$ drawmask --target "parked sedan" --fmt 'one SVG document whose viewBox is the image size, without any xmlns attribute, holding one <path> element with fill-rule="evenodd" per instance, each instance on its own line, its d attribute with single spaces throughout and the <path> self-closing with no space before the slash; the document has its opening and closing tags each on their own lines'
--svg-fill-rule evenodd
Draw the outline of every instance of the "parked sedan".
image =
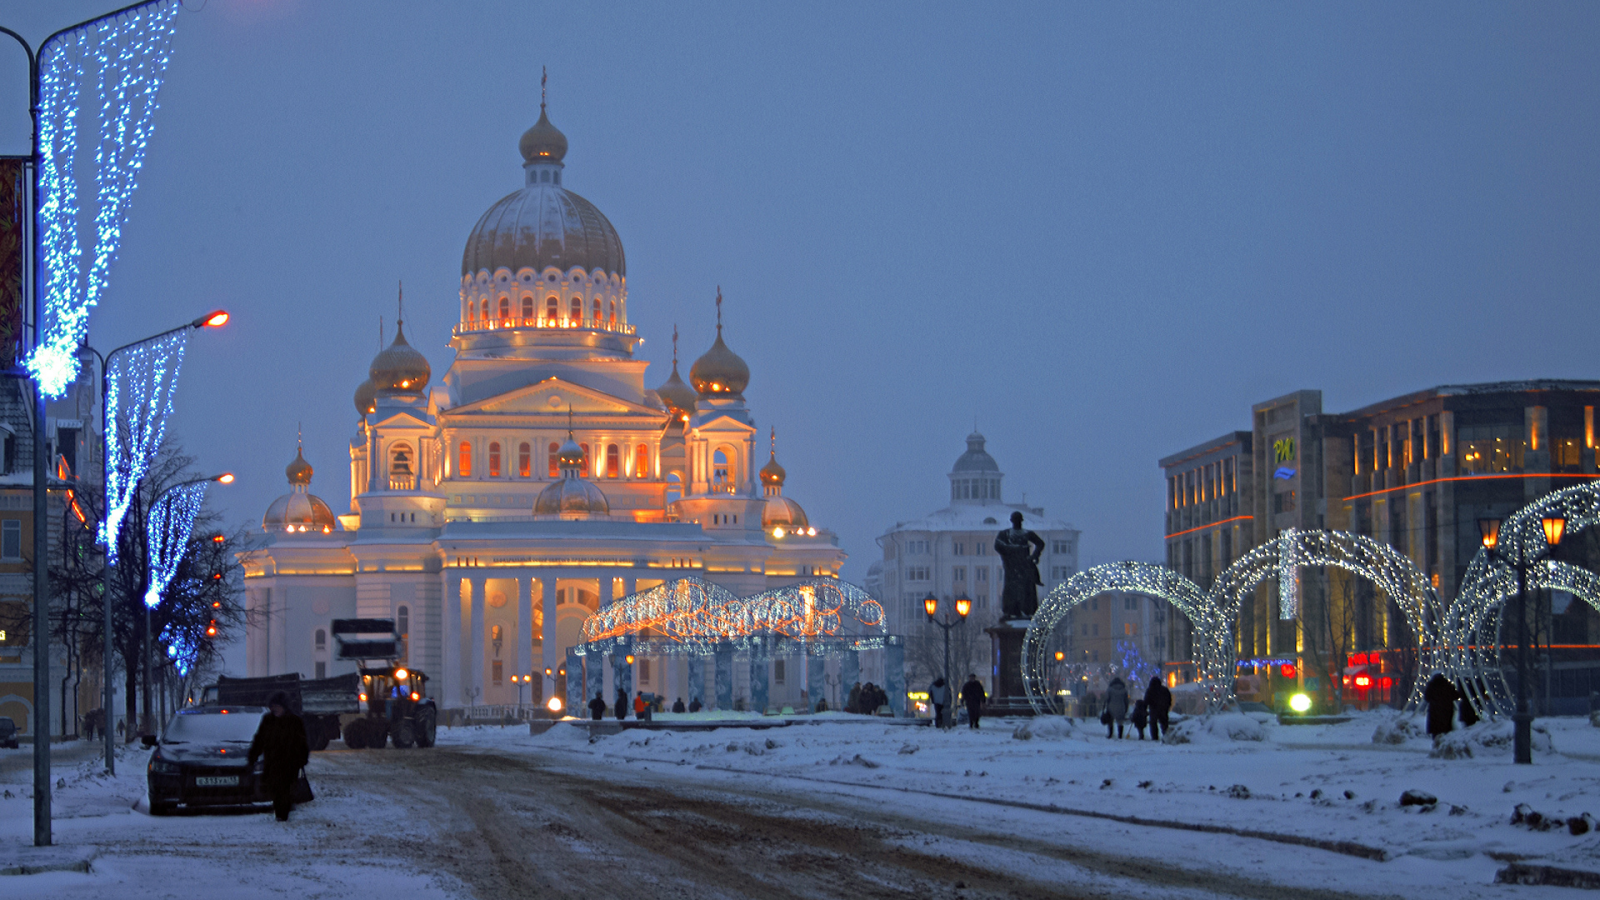
<svg viewBox="0 0 1600 900">
<path fill-rule="evenodd" d="M 172 718 L 160 739 L 150 736 L 144 742 L 155 747 L 148 766 L 149 803 L 152 815 L 166 815 L 179 807 L 234 806 L 271 802 L 259 780 L 262 765 L 251 766 L 248 761 L 249 746 L 266 709 L 261 707 L 200 707 L 181 710 Z"/>
</svg>

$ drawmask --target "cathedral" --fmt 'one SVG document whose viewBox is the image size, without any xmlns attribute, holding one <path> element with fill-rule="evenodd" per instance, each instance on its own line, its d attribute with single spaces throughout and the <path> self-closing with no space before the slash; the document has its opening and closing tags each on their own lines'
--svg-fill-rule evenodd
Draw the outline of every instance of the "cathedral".
<svg viewBox="0 0 1600 900">
<path fill-rule="evenodd" d="M 742 597 L 804 578 L 835 578 L 845 557 L 831 531 L 815 526 L 786 490 L 773 432 L 762 433 L 744 400 L 751 370 L 724 340 L 719 290 L 715 340 L 681 378 L 675 332 L 672 373 L 654 389 L 645 387 L 647 362 L 633 355 L 641 339 L 630 323 L 623 243 L 604 213 L 562 184 L 568 143 L 541 106 L 540 120 L 519 139 L 524 185 L 492 205 L 471 230 L 463 254 L 458 323 L 449 338 L 456 357 L 437 384 L 425 356 L 408 343 L 402 320 L 353 396 L 358 418 L 349 444 L 350 514 L 340 515 L 311 491 L 313 472 L 302 447 L 286 470 L 290 490 L 265 511 L 263 545 L 245 555 L 249 675 L 294 672 L 317 678 L 355 670 L 337 657 L 330 620 L 355 617 L 394 619 L 408 665 L 427 674 L 440 707 L 511 704 L 558 695 L 563 665 L 588 616 L 611 602 L 686 575 L 703 577 Z M 638 660 L 634 681 L 641 691 L 684 694 L 683 669 Z"/>
</svg>

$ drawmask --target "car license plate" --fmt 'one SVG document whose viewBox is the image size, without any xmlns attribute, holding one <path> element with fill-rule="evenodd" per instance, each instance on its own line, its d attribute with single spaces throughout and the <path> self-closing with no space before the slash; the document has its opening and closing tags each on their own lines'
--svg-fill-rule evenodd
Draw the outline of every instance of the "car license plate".
<svg viewBox="0 0 1600 900">
<path fill-rule="evenodd" d="M 204 787 L 237 786 L 239 783 L 239 776 L 197 776 L 195 780 L 196 787 Z"/>
</svg>

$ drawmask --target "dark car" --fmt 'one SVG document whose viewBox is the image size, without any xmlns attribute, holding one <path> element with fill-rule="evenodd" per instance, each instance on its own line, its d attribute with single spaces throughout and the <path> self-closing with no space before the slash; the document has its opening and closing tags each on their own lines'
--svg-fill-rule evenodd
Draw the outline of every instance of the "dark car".
<svg viewBox="0 0 1600 900">
<path fill-rule="evenodd" d="M 198 707 L 179 711 L 169 722 L 159 741 L 152 736 L 144 740 L 156 747 L 148 766 L 149 803 L 152 815 L 165 815 L 180 807 L 235 806 L 271 802 L 260 782 L 261 764 L 249 765 L 248 750 L 261 719 L 269 711 L 261 707 Z"/>
<path fill-rule="evenodd" d="M 9 717 L 0 716 L 0 747 L 15 749 L 19 748 L 18 731 L 14 721 Z"/>
</svg>

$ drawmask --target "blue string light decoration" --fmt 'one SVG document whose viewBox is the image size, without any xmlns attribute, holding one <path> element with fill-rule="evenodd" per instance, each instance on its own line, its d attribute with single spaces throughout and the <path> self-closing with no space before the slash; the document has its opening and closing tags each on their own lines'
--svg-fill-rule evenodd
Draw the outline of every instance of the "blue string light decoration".
<svg viewBox="0 0 1600 900">
<path fill-rule="evenodd" d="M 208 482 L 202 481 L 177 486 L 168 490 L 152 508 L 148 520 L 148 542 L 149 582 L 144 600 L 146 606 L 152 610 L 159 605 L 165 590 L 175 576 L 180 563 L 187 552 L 194 521 L 202 506 Z"/>
<path fill-rule="evenodd" d="M 40 228 L 43 257 L 44 310 L 39 334 L 25 364 L 46 397 L 59 398 L 77 377 L 80 365 L 77 351 L 86 336 L 90 312 L 107 291 L 110 270 L 117 257 L 129 200 L 134 192 L 150 138 L 160 89 L 169 63 L 175 18 L 180 5 L 176 0 L 156 1 L 68 34 L 43 49 L 40 61 Z M 83 249 L 79 234 L 79 197 L 75 173 L 81 86 L 90 59 L 95 67 L 97 142 L 94 156 L 96 185 L 93 254 L 87 273 L 83 269 Z"/>
<path fill-rule="evenodd" d="M 102 526 L 101 541 L 113 566 L 118 562 L 118 536 L 124 518 L 141 480 L 145 477 L 164 440 L 166 423 L 172 404 L 190 330 L 183 329 L 129 349 L 115 357 L 107 373 L 106 420 L 106 515 Z"/>
<path fill-rule="evenodd" d="M 163 630 L 160 640 L 167 645 L 167 654 L 180 677 L 186 676 L 198 657 L 200 647 L 194 640 L 171 624 Z"/>
</svg>

